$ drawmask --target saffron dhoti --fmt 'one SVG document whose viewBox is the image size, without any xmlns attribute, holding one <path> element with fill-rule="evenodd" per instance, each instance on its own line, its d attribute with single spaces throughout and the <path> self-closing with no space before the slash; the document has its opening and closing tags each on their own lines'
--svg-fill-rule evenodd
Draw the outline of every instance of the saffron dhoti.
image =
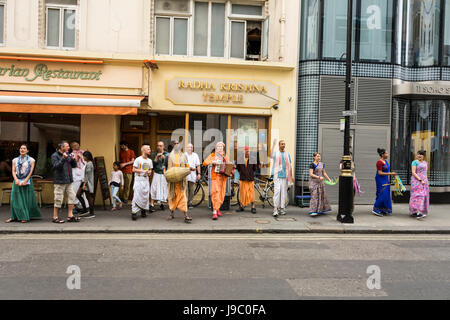
<svg viewBox="0 0 450 320">
<path fill-rule="evenodd" d="M 242 181 L 241 179 L 240 184 L 239 197 L 239 201 L 242 207 L 244 207 L 254 202 L 255 198 L 254 183 L 254 181 Z"/>
<path fill-rule="evenodd" d="M 214 180 L 211 180 L 211 202 L 212 200 L 213 210 L 219 211 L 224 201 L 226 189 L 226 182 L 228 177 L 220 174 L 217 174 Z"/>
<path fill-rule="evenodd" d="M 169 208 L 172 212 L 176 209 L 177 209 L 183 212 L 187 212 L 187 202 L 185 190 L 184 192 L 181 187 L 181 182 L 176 182 L 178 183 L 174 183 L 174 190 L 175 196 L 171 198 L 169 198 Z"/>
</svg>

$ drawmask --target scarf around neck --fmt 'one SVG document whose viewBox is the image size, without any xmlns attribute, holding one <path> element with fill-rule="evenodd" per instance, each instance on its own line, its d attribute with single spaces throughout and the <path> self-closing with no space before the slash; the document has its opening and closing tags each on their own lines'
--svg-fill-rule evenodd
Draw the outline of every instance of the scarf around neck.
<svg viewBox="0 0 450 320">
<path fill-rule="evenodd" d="M 19 155 L 18 159 L 17 172 L 16 174 L 18 179 L 24 179 L 27 177 L 31 170 L 31 160 L 29 156 L 30 155 L 25 155 L 25 157 L 23 158 Z M 25 173 L 22 174 L 22 167 L 26 161 L 27 164 Z"/>
</svg>

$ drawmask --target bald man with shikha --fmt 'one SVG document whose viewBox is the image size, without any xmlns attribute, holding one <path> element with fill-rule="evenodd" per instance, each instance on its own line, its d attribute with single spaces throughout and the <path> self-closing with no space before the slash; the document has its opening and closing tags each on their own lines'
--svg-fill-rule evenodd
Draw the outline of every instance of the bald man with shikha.
<svg viewBox="0 0 450 320">
<path fill-rule="evenodd" d="M 149 177 L 152 171 L 153 165 L 152 159 L 150 158 L 151 150 L 149 145 L 143 145 L 141 148 L 141 156 L 135 159 L 132 170 L 134 174 L 133 196 L 132 205 L 132 220 L 137 220 L 137 214 L 141 211 L 141 217 L 146 218 L 146 213 L 149 209 L 149 202 L 150 188 Z"/>
</svg>

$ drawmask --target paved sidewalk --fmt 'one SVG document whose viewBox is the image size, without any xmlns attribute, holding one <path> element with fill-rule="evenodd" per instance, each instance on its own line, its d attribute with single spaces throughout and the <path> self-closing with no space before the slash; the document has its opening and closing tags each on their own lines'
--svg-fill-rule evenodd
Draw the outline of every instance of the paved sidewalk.
<svg viewBox="0 0 450 320">
<path fill-rule="evenodd" d="M 210 211 L 204 206 L 191 210 L 190 214 L 193 219 L 192 223 L 188 224 L 184 223 L 183 215 L 180 211 L 175 213 L 175 219 L 171 221 L 166 220 L 168 209 L 164 211 L 158 210 L 144 218 L 139 217 L 137 221 L 131 221 L 129 206 L 119 211 L 114 212 L 97 209 L 95 218 L 83 219 L 78 223 L 69 223 L 59 224 L 51 223 L 52 207 L 47 206 L 41 209 L 43 218 L 25 224 L 17 222 L 7 224 L 3 222 L 9 217 L 9 205 L 0 207 L 0 233 L 123 233 L 266 233 L 372 233 L 376 234 L 385 233 L 445 233 L 450 234 L 450 205 L 432 205 L 429 216 L 420 221 L 409 216 L 407 204 L 394 204 L 392 216 L 378 217 L 372 214 L 370 205 L 356 205 L 354 216 L 355 224 L 342 224 L 336 220 L 338 206 L 333 204 L 331 213 L 316 217 L 309 217 L 307 208 L 301 208 L 294 206 L 288 206 L 287 214 L 276 219 L 271 216 L 271 208 L 257 208 L 257 213 L 253 214 L 248 211 L 237 213 L 233 209 L 227 212 L 223 212 L 223 216 L 216 221 L 212 221 Z M 67 209 L 63 209 L 60 218 L 67 218 Z"/>
</svg>

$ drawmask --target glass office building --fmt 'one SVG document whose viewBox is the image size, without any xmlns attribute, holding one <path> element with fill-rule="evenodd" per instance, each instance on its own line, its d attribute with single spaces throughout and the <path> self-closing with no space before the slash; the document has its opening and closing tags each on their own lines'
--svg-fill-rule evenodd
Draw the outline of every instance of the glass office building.
<svg viewBox="0 0 450 320">
<path fill-rule="evenodd" d="M 378 159 L 377 148 L 382 147 L 389 151 L 392 170 L 396 171 L 407 186 L 410 182 L 411 164 L 418 150 L 425 150 L 429 168 L 429 179 L 434 199 L 449 199 L 450 183 L 449 123 L 450 115 L 450 0 L 354 0 L 353 16 L 352 77 L 351 108 L 358 112 L 351 119 L 351 148 L 355 158 L 357 177 L 365 193 L 356 199 L 356 203 L 372 203 L 375 197 L 375 164 Z M 299 70 L 299 101 L 297 120 L 297 154 L 296 173 L 297 185 L 308 179 L 308 169 L 314 151 L 321 151 L 329 176 L 339 176 L 339 164 L 343 151 L 343 134 L 339 129 L 345 102 L 345 72 L 347 21 L 347 0 L 303 0 L 301 12 L 301 40 Z M 330 198 L 337 203 L 337 188 L 329 188 Z"/>
</svg>

